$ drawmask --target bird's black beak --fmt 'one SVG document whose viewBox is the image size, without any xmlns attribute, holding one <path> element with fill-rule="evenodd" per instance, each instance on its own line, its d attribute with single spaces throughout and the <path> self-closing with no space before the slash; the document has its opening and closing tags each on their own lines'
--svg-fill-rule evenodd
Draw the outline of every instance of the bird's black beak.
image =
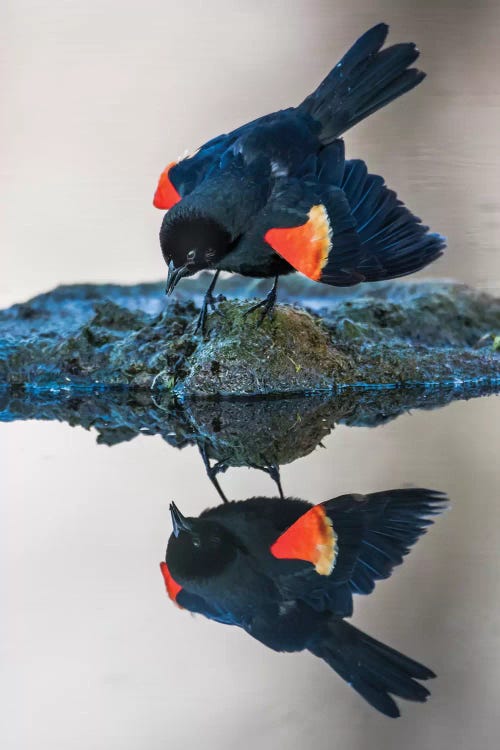
<svg viewBox="0 0 500 750">
<path fill-rule="evenodd" d="M 175 268 L 173 261 L 170 261 L 168 265 L 168 274 L 166 290 L 165 290 L 167 295 L 170 295 L 179 281 L 185 276 L 189 273 L 189 268 L 185 265 L 178 268 Z"/>
<path fill-rule="evenodd" d="M 175 504 L 171 503 L 169 507 L 171 513 L 173 529 L 174 536 L 177 537 L 181 531 L 191 532 L 191 525 L 187 520 L 181 513 Z"/>
</svg>

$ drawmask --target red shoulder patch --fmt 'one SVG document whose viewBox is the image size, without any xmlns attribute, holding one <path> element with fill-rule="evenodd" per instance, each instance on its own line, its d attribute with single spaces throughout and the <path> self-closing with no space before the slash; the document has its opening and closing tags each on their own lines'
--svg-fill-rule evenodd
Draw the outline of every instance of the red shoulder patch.
<svg viewBox="0 0 500 750">
<path fill-rule="evenodd" d="M 267 231 L 264 237 L 265 241 L 281 256 L 286 260 L 297 270 L 313 280 L 319 280 L 323 269 L 327 262 L 332 246 L 331 238 L 332 230 L 326 208 L 323 204 L 312 206 L 308 214 L 308 220 L 305 224 L 294 227 L 274 228 Z"/>
<path fill-rule="evenodd" d="M 159 209 L 168 210 L 174 205 L 181 200 L 181 197 L 171 181 L 169 177 L 169 173 L 172 167 L 176 165 L 177 162 L 171 162 L 162 173 L 160 177 L 153 201 L 153 205 Z"/>
<path fill-rule="evenodd" d="M 303 515 L 279 537 L 270 548 L 271 554 L 275 557 L 281 559 L 296 559 L 311 562 L 319 575 L 329 575 L 333 569 L 337 552 L 336 536 L 330 519 L 327 515 L 323 506 L 318 505 L 313 507 Z"/>
<path fill-rule="evenodd" d="M 166 590 L 169 597 L 176 605 L 180 607 L 180 606 L 177 602 L 177 597 L 182 588 L 173 578 L 165 562 L 161 562 L 160 567 L 163 577 L 165 584 Z"/>
</svg>

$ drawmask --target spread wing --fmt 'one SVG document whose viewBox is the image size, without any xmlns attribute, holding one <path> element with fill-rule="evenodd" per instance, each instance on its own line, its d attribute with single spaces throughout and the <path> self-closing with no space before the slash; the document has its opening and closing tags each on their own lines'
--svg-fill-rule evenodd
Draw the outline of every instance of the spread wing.
<svg viewBox="0 0 500 750">
<path fill-rule="evenodd" d="M 302 176 L 278 181 L 267 205 L 256 217 L 255 222 L 238 244 L 240 254 L 263 255 L 265 248 L 273 250 L 298 271 L 316 281 L 339 286 L 356 284 L 362 281 L 375 281 L 403 276 L 419 270 L 441 256 L 446 242 L 441 235 L 429 232 L 427 227 L 399 200 L 395 192 L 386 186 L 383 177 L 369 173 L 365 163 L 360 160 L 345 160 L 343 141 L 338 140 L 324 148 L 307 164 L 309 168 Z"/>
<path fill-rule="evenodd" d="M 445 496 L 433 490 L 417 489 L 399 489 L 365 495 L 345 495 L 316 506 L 305 514 L 280 536 L 270 551 L 276 556 L 277 547 L 284 562 L 281 584 L 286 596 L 300 598 L 318 611 L 327 610 L 342 617 L 352 614 L 352 593 L 368 594 L 373 591 L 376 581 L 390 577 L 394 568 L 402 563 L 404 557 L 432 522 L 432 517 L 440 513 L 446 505 Z M 303 523 L 314 511 L 323 518 L 322 524 Z M 318 570 L 318 548 L 326 563 L 329 558 L 331 572 L 325 567 Z M 326 523 L 331 524 L 333 535 L 325 532 Z"/>
<path fill-rule="evenodd" d="M 364 280 L 364 276 L 356 270 L 361 258 L 361 245 L 355 228 L 356 223 L 344 193 L 338 186 L 324 185 L 313 179 L 295 179 L 278 180 L 269 201 L 256 217 L 252 225 L 238 243 L 238 253 L 243 256 L 259 256 L 273 250 L 298 271 L 314 280 L 341 286 L 356 284 Z"/>
</svg>

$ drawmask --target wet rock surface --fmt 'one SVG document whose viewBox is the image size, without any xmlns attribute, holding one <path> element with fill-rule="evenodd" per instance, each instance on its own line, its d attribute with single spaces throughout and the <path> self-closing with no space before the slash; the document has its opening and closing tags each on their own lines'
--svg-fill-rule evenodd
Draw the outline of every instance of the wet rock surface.
<svg viewBox="0 0 500 750">
<path fill-rule="evenodd" d="M 197 279 L 184 280 L 177 298 L 166 300 L 161 284 L 144 284 L 127 287 L 112 285 L 77 285 L 60 288 L 0 312 L 0 382 L 11 390 L 38 391 L 75 391 L 119 388 L 175 395 L 180 401 L 190 397 L 253 396 L 315 392 L 359 385 L 382 386 L 477 383 L 491 389 L 500 380 L 500 353 L 495 345 L 500 329 L 500 300 L 452 282 L 392 282 L 361 286 L 340 292 L 293 277 L 282 280 L 279 296 L 282 304 L 259 326 L 259 312 L 245 316 L 249 297 L 263 297 L 269 285 L 265 282 L 249 282 L 237 276 L 221 282 L 220 290 L 226 297 L 209 317 L 205 337 L 195 334 L 197 311 L 210 277 L 205 273 Z"/>
</svg>

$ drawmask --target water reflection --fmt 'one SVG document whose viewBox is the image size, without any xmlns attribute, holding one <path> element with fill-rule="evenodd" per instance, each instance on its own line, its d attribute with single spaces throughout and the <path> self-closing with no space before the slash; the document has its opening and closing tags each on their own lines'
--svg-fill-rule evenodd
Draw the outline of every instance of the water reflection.
<svg viewBox="0 0 500 750">
<path fill-rule="evenodd" d="M 49 394 L 10 394 L 1 405 L 3 419 L 33 420 L 0 426 L 4 439 L 6 492 L 2 518 L 5 583 L 6 657 L 2 659 L 6 712 L 11 718 L 13 748 L 31 747 L 36 736 L 41 747 L 93 746 L 98 726 L 104 745 L 157 747 L 162 743 L 193 748 L 201 735 L 209 747 L 281 747 L 328 746 L 334 733 L 337 743 L 362 750 L 370 748 L 474 747 L 476 737 L 496 736 L 495 690 L 498 680 L 496 654 L 498 544 L 497 459 L 499 399 L 477 399 L 435 411 L 402 414 L 411 405 L 435 406 L 443 391 L 395 391 L 384 396 L 364 391 L 339 400 L 320 398 L 254 404 L 193 402 L 175 407 L 139 394 L 94 395 L 74 394 L 58 400 Z M 323 658 L 313 658 L 307 650 L 286 656 L 275 649 L 303 647 L 308 634 L 293 629 L 286 643 L 266 647 L 241 627 L 225 627 L 200 615 L 192 616 L 182 593 L 176 598 L 189 612 L 178 610 L 167 597 L 157 566 L 169 537 L 168 501 L 174 500 L 186 516 L 195 516 L 218 500 L 203 471 L 199 445 L 204 441 L 212 465 L 223 459 L 229 469 L 218 477 L 229 499 L 278 494 L 262 471 L 231 469 L 257 460 L 265 447 L 267 461 L 289 462 L 282 470 L 283 493 L 316 502 L 351 491 L 368 492 L 412 484 L 445 489 L 453 500 L 453 512 L 440 519 L 393 577 L 376 584 L 376 596 L 355 596 L 353 620 L 314 610 L 318 620 L 353 623 L 356 628 L 436 671 L 438 680 L 407 679 L 433 691 L 425 706 L 404 701 L 396 692 L 384 691 L 402 710 L 402 718 L 391 722 L 336 676 Z M 92 433 L 38 420 L 59 419 L 92 429 Z M 204 613 L 218 616 L 213 600 L 195 591 L 204 601 Z M 381 429 L 351 429 L 358 424 L 381 424 L 402 413 Z M 271 623 L 261 637 L 278 637 L 283 633 Z M 108 451 L 95 443 L 95 435 L 117 447 Z M 37 586 L 33 583 L 33 549 L 37 549 Z M 18 711 L 18 706 L 29 707 L 30 723 Z M 464 391 L 448 391 L 449 401 Z M 309 450 L 307 459 L 293 460 Z"/>
<path fill-rule="evenodd" d="M 267 473 L 283 496 L 279 468 L 313 452 L 337 424 L 355 427 L 374 427 L 384 424 L 414 409 L 435 409 L 458 399 L 466 399 L 496 392 L 498 385 L 469 385 L 446 388 L 417 387 L 390 389 L 347 389 L 339 393 L 259 400 L 195 400 L 181 404 L 173 400 L 149 393 L 118 390 L 91 393 L 74 391 L 55 395 L 48 391 L 0 391 L 0 422 L 31 419 L 54 420 L 97 430 L 97 443 L 112 446 L 133 440 L 140 435 L 158 435 L 170 445 L 180 449 L 190 445 L 196 445 L 208 476 L 222 500 L 227 499 L 218 477 L 230 468 L 249 467 Z"/>
<path fill-rule="evenodd" d="M 300 499 L 255 497 L 210 508 L 196 517 L 184 517 L 175 504 L 170 505 L 173 529 L 161 568 L 168 595 L 178 606 L 224 624 L 237 626 L 273 650 L 283 652 L 309 651 L 323 660 L 376 709 L 390 717 L 399 717 L 399 709 L 392 696 L 422 702 L 429 696 L 429 690 L 418 682 L 435 676 L 431 670 L 360 631 L 344 619 L 353 614 L 353 594 L 371 594 L 377 580 L 388 578 L 445 505 L 445 495 L 428 489 L 395 489 L 366 495 L 345 494 L 316 506 Z"/>
</svg>

